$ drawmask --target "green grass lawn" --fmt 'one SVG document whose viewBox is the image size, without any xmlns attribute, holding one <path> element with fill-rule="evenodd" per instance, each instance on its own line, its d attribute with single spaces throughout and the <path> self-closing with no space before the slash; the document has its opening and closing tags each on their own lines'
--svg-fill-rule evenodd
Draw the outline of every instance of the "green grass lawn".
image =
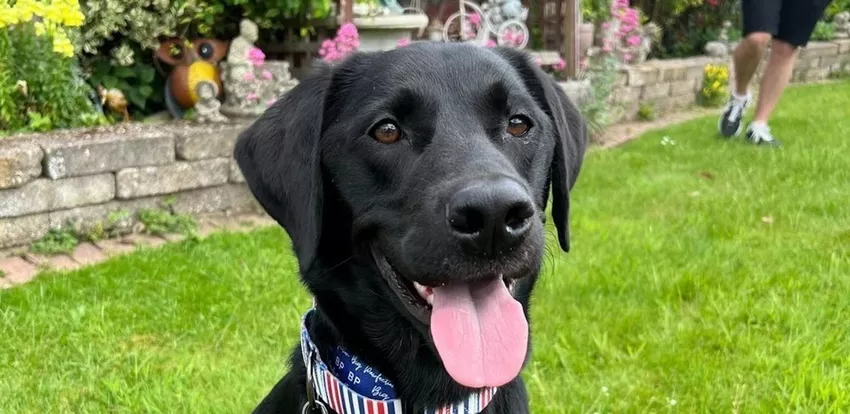
<svg viewBox="0 0 850 414">
<path fill-rule="evenodd" d="M 652 412 L 850 412 L 850 116 L 850 82 L 789 89 L 776 115 L 773 130 L 786 146 L 777 150 L 718 140 L 713 117 L 654 132 L 621 147 L 589 154 L 573 198 L 573 251 L 565 256 L 551 244 L 533 310 L 534 356 L 525 374 L 535 413 Z M 30 285 L 0 293 L 0 411 L 7 413 L 85 412 L 248 413 L 285 371 L 284 361 L 298 337 L 298 321 L 310 302 L 296 278 L 296 267 L 281 229 L 269 229 L 247 234 L 218 235 L 199 243 L 185 243 L 136 254 L 67 275 L 45 275 Z"/>
</svg>

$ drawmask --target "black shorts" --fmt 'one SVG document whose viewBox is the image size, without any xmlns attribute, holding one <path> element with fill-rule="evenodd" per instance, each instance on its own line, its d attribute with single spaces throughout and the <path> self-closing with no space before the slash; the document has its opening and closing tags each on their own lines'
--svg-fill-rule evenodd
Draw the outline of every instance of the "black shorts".
<svg viewBox="0 0 850 414">
<path fill-rule="evenodd" d="M 754 32 L 764 32 L 771 33 L 776 38 L 797 47 L 806 46 L 817 23 L 822 17 L 831 0 L 742 0 L 743 28 L 744 36 Z"/>
</svg>

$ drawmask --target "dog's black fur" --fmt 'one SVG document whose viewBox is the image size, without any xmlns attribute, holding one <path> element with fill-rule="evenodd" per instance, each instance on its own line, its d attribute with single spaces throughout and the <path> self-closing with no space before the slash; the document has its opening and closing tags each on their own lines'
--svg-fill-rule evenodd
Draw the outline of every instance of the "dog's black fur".
<svg viewBox="0 0 850 414">
<path fill-rule="evenodd" d="M 234 154 L 252 192 L 266 211 L 288 232 L 298 259 L 303 282 L 318 302 L 311 333 L 324 359 L 331 345 L 341 344 L 391 379 L 404 403 L 435 407 L 467 396 L 472 391 L 454 382 L 445 370 L 424 325 L 412 319 L 379 272 L 372 249 L 385 258 L 403 277 L 430 285 L 502 274 L 519 279 L 515 295 L 528 315 L 529 298 L 541 266 L 544 247 L 544 212 L 551 189 L 553 218 L 562 250 L 569 251 L 569 192 L 577 179 L 587 144 L 586 122 L 552 77 L 541 71 L 524 53 L 509 49 L 490 49 L 458 44 L 416 43 L 407 47 L 380 53 L 357 53 L 335 67 L 319 64 L 301 83 L 271 107 L 240 136 Z M 534 215 L 528 236 L 516 247 L 486 256 L 470 255 L 451 238 L 445 222 L 446 200 L 464 186 L 491 177 L 508 177 L 527 191 Z M 299 413 L 306 400 L 306 372 L 298 346 L 291 355 L 291 369 L 256 409 L 257 413 Z M 500 389 L 485 413 L 519 414 L 528 412 L 527 394 L 520 376 Z M 371 127 L 385 118 L 396 120 L 404 136 L 396 143 L 384 144 L 370 137 Z M 525 136 L 517 137 L 504 133 L 509 117 L 518 113 L 527 116 L 533 126 Z"/>
</svg>

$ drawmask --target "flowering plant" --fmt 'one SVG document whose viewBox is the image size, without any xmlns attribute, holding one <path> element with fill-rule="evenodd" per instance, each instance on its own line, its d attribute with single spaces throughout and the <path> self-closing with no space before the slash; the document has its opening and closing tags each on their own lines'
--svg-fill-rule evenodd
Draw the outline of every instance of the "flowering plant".
<svg viewBox="0 0 850 414">
<path fill-rule="evenodd" d="M 327 62 L 337 62 L 342 60 L 359 48 L 359 34 L 355 25 L 351 23 L 346 23 L 341 26 L 333 39 L 325 39 L 322 43 L 318 54 Z"/>
<path fill-rule="evenodd" d="M 71 39 L 76 37 L 76 28 L 80 27 L 85 19 L 77 0 L 12 0 L 0 0 L 0 130 L 12 131 L 27 130 L 38 131 L 102 123 L 105 119 L 95 111 L 89 96 L 93 91 L 83 82 L 77 63 L 74 59 L 75 50 Z"/>
<path fill-rule="evenodd" d="M 55 0 L 51 1 L 19 0 L 11 6 L 7 0 L 0 0 L 0 29 L 11 26 L 31 24 L 37 36 L 46 36 L 52 39 L 53 50 L 63 56 L 71 58 L 74 54 L 74 49 L 69 38 L 67 28 L 81 27 L 86 17 L 81 12 L 78 0 Z"/>
<path fill-rule="evenodd" d="M 719 106 L 728 95 L 727 87 L 729 79 L 729 68 L 723 64 L 709 64 L 705 67 L 702 87 L 700 94 L 700 103 L 705 106 Z"/>
<path fill-rule="evenodd" d="M 613 0 L 611 4 L 611 10 L 612 22 L 608 22 L 602 23 L 602 29 L 607 31 L 608 35 L 603 37 L 602 51 L 606 53 L 617 52 L 624 63 L 628 63 L 632 61 L 634 57 L 630 51 L 639 46 L 643 41 L 643 36 L 640 30 L 640 13 L 638 9 L 629 7 L 629 0 Z"/>
</svg>

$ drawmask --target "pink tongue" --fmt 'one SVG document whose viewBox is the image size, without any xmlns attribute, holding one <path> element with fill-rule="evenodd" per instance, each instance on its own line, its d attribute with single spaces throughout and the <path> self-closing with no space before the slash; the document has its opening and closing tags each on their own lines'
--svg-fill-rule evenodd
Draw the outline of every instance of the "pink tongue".
<svg viewBox="0 0 850 414">
<path fill-rule="evenodd" d="M 430 330 L 437 349 L 447 373 L 459 384 L 472 388 L 495 387 L 502 386 L 518 376 L 526 355 L 528 336 L 528 324 L 523 312 L 521 304 L 512 297 L 501 278 L 496 278 L 492 281 L 455 284 L 433 289 L 434 296 Z"/>
</svg>

